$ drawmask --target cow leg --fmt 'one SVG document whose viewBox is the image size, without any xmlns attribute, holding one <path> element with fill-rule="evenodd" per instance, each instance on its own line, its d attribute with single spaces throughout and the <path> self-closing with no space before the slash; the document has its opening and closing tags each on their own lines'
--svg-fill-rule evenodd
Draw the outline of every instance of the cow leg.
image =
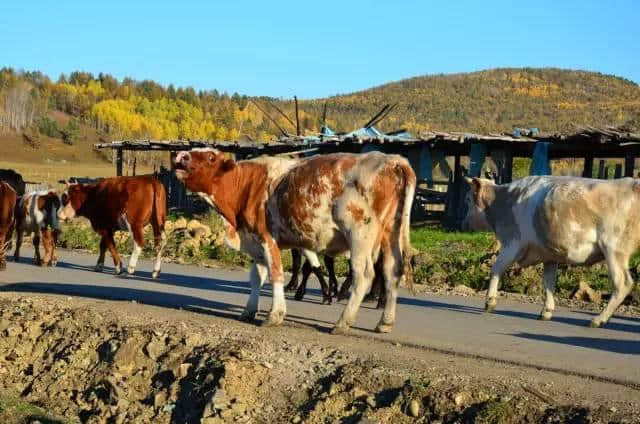
<svg viewBox="0 0 640 424">
<path fill-rule="evenodd" d="M 343 282 L 339 292 L 337 296 L 337 300 L 340 301 L 349 298 L 349 294 L 353 281 L 353 268 L 350 259 L 349 262 L 349 270 L 347 276 Z"/>
<path fill-rule="evenodd" d="M 135 272 L 135 270 L 139 256 L 142 250 L 142 246 L 144 245 L 144 241 L 143 228 L 138 225 L 131 227 L 132 242 L 133 246 L 132 253 L 130 257 L 128 266 L 127 271 L 130 276 Z"/>
<path fill-rule="evenodd" d="M 301 301 L 306 293 L 306 288 L 310 275 L 312 272 L 312 266 L 309 260 L 305 260 L 305 262 L 302 268 L 302 279 L 300 284 L 297 289 L 295 294 L 294 299 L 298 301 Z"/>
<path fill-rule="evenodd" d="M 34 252 L 34 260 L 36 265 L 41 265 L 42 261 L 40 253 L 39 244 L 40 246 L 40 230 L 36 230 L 34 233 L 33 242 L 35 254 Z"/>
<path fill-rule="evenodd" d="M 7 236 L 7 233 L 3 231 L 0 231 L 0 270 L 2 270 L 6 269 L 6 249 L 5 244 Z"/>
<path fill-rule="evenodd" d="M 517 247 L 512 245 L 510 246 L 505 246 L 505 248 L 501 250 L 492 268 L 489 286 L 487 293 L 485 308 L 485 312 L 493 312 L 497 304 L 497 293 L 499 281 L 504 271 L 516 261 L 520 251 Z"/>
<path fill-rule="evenodd" d="M 296 249 L 291 249 L 292 263 L 292 275 L 290 281 L 286 287 L 285 286 L 285 291 L 290 292 L 296 291 L 298 284 L 298 280 L 300 271 L 301 261 L 301 252 Z"/>
<path fill-rule="evenodd" d="M 51 254 L 52 256 L 51 247 L 52 234 L 50 229 L 46 229 L 41 232 L 42 236 L 43 245 L 44 251 L 44 258 L 42 262 L 41 261 L 41 266 L 45 266 L 49 264 L 51 260 Z"/>
<path fill-rule="evenodd" d="M 166 234 L 164 230 L 160 230 L 158 235 L 154 235 L 154 242 L 156 250 L 156 257 L 154 263 L 152 275 L 154 279 L 158 277 L 161 269 L 162 258 L 162 254 L 167 242 Z"/>
<path fill-rule="evenodd" d="M 544 263 L 543 279 L 545 288 L 545 304 L 541 312 L 539 319 L 545 321 L 551 320 L 554 309 L 555 308 L 554 295 L 558 265 L 557 263 Z"/>
<path fill-rule="evenodd" d="M 19 262 L 20 258 L 20 250 L 23 240 L 23 230 L 20 228 L 16 228 L 16 245 L 14 253 L 14 260 L 15 262 Z"/>
<path fill-rule="evenodd" d="M 356 314 L 368 289 L 371 285 L 372 280 L 374 276 L 373 265 L 373 261 L 370 255 L 372 249 L 368 246 L 353 245 L 352 248 L 351 263 L 354 286 L 346 306 L 340 318 L 332 331 L 332 334 L 345 334 L 349 328 L 355 321 Z"/>
<path fill-rule="evenodd" d="M 629 257 L 618 252 L 606 250 L 605 255 L 609 271 L 613 284 L 612 294 L 606 306 L 599 316 L 593 319 L 590 324 L 591 327 L 598 327 L 607 323 L 611 316 L 633 288 L 634 282 L 632 277 L 628 270 Z"/>
<path fill-rule="evenodd" d="M 105 258 L 105 254 L 107 249 L 107 244 L 106 240 L 107 236 L 105 232 L 101 237 L 100 246 L 99 255 L 97 263 L 94 269 L 97 272 L 102 272 L 103 270 Z"/>
<path fill-rule="evenodd" d="M 282 323 L 286 314 L 286 302 L 284 292 L 284 275 L 280 250 L 275 241 L 268 235 L 263 246 L 269 272 L 269 278 L 272 284 L 273 294 L 272 307 L 265 325 L 268 326 L 277 326 Z"/>
<path fill-rule="evenodd" d="M 119 274 L 123 271 L 122 268 L 121 259 L 117 251 L 114 238 L 113 239 L 114 233 L 111 231 L 107 231 L 105 240 L 106 246 L 110 253 L 113 259 L 115 270 L 115 274 Z M 103 260 L 104 262 L 104 257 Z"/>
<path fill-rule="evenodd" d="M 338 283 L 337 278 L 335 272 L 335 260 L 332 256 L 325 255 L 324 260 L 325 266 L 327 270 L 329 278 L 329 288 L 333 297 L 338 295 Z"/>
<path fill-rule="evenodd" d="M 322 304 L 331 305 L 332 299 L 331 286 L 327 284 L 327 283 L 324 277 L 323 271 L 319 263 L 317 267 L 312 267 L 312 271 L 318 280 L 321 286 L 323 297 Z"/>
<path fill-rule="evenodd" d="M 253 321 L 257 312 L 258 312 L 259 304 L 260 291 L 268 275 L 268 270 L 265 265 L 254 261 L 254 263 L 251 269 L 250 274 L 251 293 L 245 308 L 240 317 L 240 321 Z"/>
<path fill-rule="evenodd" d="M 386 300 L 381 318 L 375 330 L 381 333 L 387 333 L 391 331 L 395 322 L 397 299 L 397 290 L 399 281 L 402 275 L 403 267 L 403 256 L 399 244 L 393 248 L 387 242 L 383 242 L 380 260 L 376 264 L 375 269 L 376 274 L 375 279 L 384 279 L 380 282 L 384 284 L 386 295 Z M 372 291 L 376 288 L 372 287 Z"/>
<path fill-rule="evenodd" d="M 53 267 L 57 266 L 57 244 L 59 232 L 58 230 L 52 230 L 52 247 L 51 266 Z"/>
</svg>

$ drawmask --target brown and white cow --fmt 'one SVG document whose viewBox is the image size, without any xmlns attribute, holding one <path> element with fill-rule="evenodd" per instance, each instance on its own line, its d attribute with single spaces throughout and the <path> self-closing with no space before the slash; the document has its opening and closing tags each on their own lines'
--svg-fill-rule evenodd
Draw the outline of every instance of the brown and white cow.
<svg viewBox="0 0 640 424">
<path fill-rule="evenodd" d="M 489 229 L 496 233 L 502 248 L 492 268 L 486 303 L 486 311 L 493 311 L 496 305 L 497 290 L 500 277 L 511 264 L 517 262 L 522 266 L 544 264 L 543 278 L 546 292 L 546 301 L 539 318 L 543 320 L 551 319 L 554 308 L 554 291 L 558 264 L 590 265 L 605 259 L 613 284 L 613 293 L 607 305 L 600 315 L 592 320 L 591 326 L 598 327 L 606 322 L 635 285 L 628 270 L 629 258 L 640 246 L 640 181 L 628 178 L 607 181 L 571 177 L 537 176 L 524 178 L 505 185 L 496 185 L 490 180 L 474 178 L 467 180 L 471 188 L 467 198 L 469 209 L 465 221 L 467 227 L 471 229 Z"/>
<path fill-rule="evenodd" d="M 198 149 L 190 152 L 180 152 L 174 157 L 173 166 L 177 176 L 189 190 L 199 193 L 224 217 L 227 225 L 227 239 L 237 248 L 251 255 L 254 260 L 251 276 L 251 294 L 241 318 L 252 320 L 257 312 L 260 288 L 268 277 L 273 286 L 273 303 L 266 325 L 282 324 L 286 311 L 281 249 L 299 248 L 334 256 L 346 252 L 350 252 L 353 271 L 354 289 L 343 313 L 334 329 L 334 333 L 345 333 L 354 322 L 356 313 L 374 276 L 374 264 L 378 257 L 382 257 L 388 300 L 376 331 L 391 332 L 395 319 L 398 281 L 409 276 L 409 216 L 416 184 L 416 177 L 407 160 L 402 157 L 375 152 L 363 154 L 331 154 L 284 162 L 279 157 L 235 162 L 214 149 Z"/>
<path fill-rule="evenodd" d="M 11 186 L 11 185 L 3 181 L 0 181 L 0 270 L 6 268 L 6 250 L 8 242 L 11 238 L 11 235 L 14 224 L 14 214 L 17 197 L 16 191 Z"/>
<path fill-rule="evenodd" d="M 14 253 L 14 262 L 20 261 L 20 248 L 22 244 L 24 234 L 33 234 L 33 242 L 35 253 L 35 264 L 43 266 L 50 265 L 55 267 L 57 263 L 56 246 L 57 238 L 60 230 L 57 215 L 61 205 L 61 201 L 58 193 L 54 190 L 35 192 L 26 194 L 20 197 L 17 203 L 15 215 L 16 231 L 16 245 Z M 42 239 L 43 245 L 45 251 L 44 260 L 41 258 L 39 249 L 40 239 Z"/>
<path fill-rule="evenodd" d="M 152 276 L 156 278 L 160 272 L 163 250 L 166 244 L 165 226 L 166 216 L 166 194 L 163 184 L 153 176 L 137 176 L 133 177 L 124 177 L 108 178 L 92 184 L 71 184 L 62 196 L 62 207 L 59 213 L 59 218 L 64 220 L 79 216 L 89 219 L 94 230 L 101 236 L 100 252 L 95 271 L 102 272 L 104 264 L 105 253 L 108 248 L 114 260 L 115 270 L 118 275 L 121 271 L 121 261 L 117 251 L 113 234 L 118 230 L 130 231 L 133 242 L 133 249 L 127 269 L 129 274 L 133 274 L 144 243 L 144 228 L 149 222 L 152 227 L 155 241 L 156 253 Z"/>
</svg>

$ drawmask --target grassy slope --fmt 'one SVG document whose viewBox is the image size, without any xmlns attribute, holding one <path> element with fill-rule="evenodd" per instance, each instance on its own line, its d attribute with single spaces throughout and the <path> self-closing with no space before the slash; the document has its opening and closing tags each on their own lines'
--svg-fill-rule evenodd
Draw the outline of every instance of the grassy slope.
<svg viewBox="0 0 640 424">
<path fill-rule="evenodd" d="M 486 132 L 498 132 L 511 131 L 515 126 L 534 127 L 550 132 L 575 129 L 572 124 L 607 125 L 619 125 L 638 118 L 640 109 L 640 87 L 633 82 L 616 77 L 598 73 L 547 68 L 521 68 L 517 69 L 496 69 L 470 73 L 422 76 L 389 83 L 360 92 L 304 102 L 303 109 L 314 117 L 321 117 L 325 101 L 329 102 L 329 116 L 338 130 L 350 130 L 360 126 L 386 103 L 398 103 L 397 109 L 387 117 L 380 126 L 384 129 L 395 129 L 405 126 L 412 128 L 415 124 L 423 129 Z M 286 108 L 292 111 L 294 107 L 287 102 Z"/>
</svg>

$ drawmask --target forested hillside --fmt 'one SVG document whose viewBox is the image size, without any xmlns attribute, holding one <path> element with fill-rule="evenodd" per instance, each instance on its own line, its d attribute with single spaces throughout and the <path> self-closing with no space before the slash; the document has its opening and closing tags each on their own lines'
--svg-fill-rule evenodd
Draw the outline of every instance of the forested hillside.
<svg viewBox="0 0 640 424">
<path fill-rule="evenodd" d="M 572 124 L 615 125 L 640 122 L 640 89 L 637 84 L 621 78 L 588 72 L 551 69 L 496 69 L 466 74 L 424 76 L 391 83 L 360 92 L 323 99 L 301 101 L 301 123 L 306 133 L 318 132 L 321 126 L 323 106 L 328 105 L 327 124 L 336 131 L 349 131 L 362 125 L 386 103 L 398 103 L 397 107 L 380 126 L 383 130 L 406 128 L 417 134 L 424 130 L 453 130 L 483 132 L 510 132 L 514 126 L 537 127 L 544 131 L 570 130 Z M 280 130 L 262 113 L 262 108 L 287 131 L 293 133 L 295 128 L 272 106 L 277 106 L 293 119 L 294 113 L 293 101 L 280 99 L 252 98 L 243 95 L 222 93 L 215 90 L 197 91 L 191 87 L 163 86 L 152 81 L 119 80 L 107 74 L 76 72 L 58 77 L 55 81 L 40 72 L 24 72 L 3 67 L 0 71 L 0 133 L 25 134 L 25 139 L 37 144 L 39 137 L 54 139 L 71 146 L 79 140 L 95 141 L 99 138 L 234 140 L 240 139 L 269 140 L 280 135 Z"/>
</svg>

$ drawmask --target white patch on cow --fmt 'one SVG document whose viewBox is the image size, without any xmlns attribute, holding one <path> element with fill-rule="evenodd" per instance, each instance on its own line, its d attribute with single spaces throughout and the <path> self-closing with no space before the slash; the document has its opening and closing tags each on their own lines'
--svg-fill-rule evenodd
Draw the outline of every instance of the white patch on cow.
<svg viewBox="0 0 640 424">
<path fill-rule="evenodd" d="M 304 256 L 313 268 L 317 268 L 321 266 L 319 259 L 316 253 L 313 252 L 305 249 L 300 250 Z"/>
<path fill-rule="evenodd" d="M 153 268 L 152 278 L 157 278 L 159 274 L 161 269 L 162 257 L 162 253 L 167 243 L 167 239 L 165 231 L 161 231 L 160 236 L 160 242 L 158 246 L 156 246 L 157 251 L 156 252 L 156 256 Z"/>
<path fill-rule="evenodd" d="M 142 247 L 138 245 L 133 237 L 132 236 L 133 244 L 133 250 L 130 258 L 129 263 L 127 270 L 128 274 L 132 274 L 136 271 L 135 270 L 139 256 L 142 250 Z"/>
</svg>

